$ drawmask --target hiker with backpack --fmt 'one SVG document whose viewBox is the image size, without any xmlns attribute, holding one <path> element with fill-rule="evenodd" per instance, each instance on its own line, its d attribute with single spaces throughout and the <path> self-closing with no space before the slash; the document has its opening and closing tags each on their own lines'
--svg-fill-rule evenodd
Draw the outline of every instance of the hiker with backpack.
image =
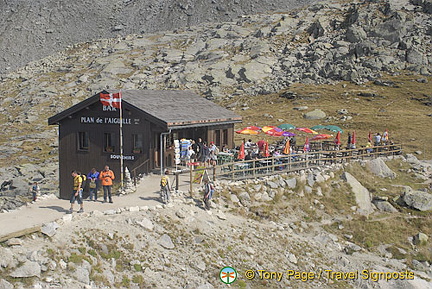
<svg viewBox="0 0 432 289">
<path fill-rule="evenodd" d="M 214 189 L 214 184 L 209 181 L 208 179 L 204 179 L 204 196 L 203 200 L 204 204 L 206 210 L 210 210 L 210 199 L 212 198 L 215 188 Z"/>
<path fill-rule="evenodd" d="M 79 205 L 80 205 L 80 210 L 77 212 L 80 213 L 84 212 L 83 206 L 82 191 L 83 193 L 82 185 L 84 182 L 82 177 L 80 173 L 74 170 L 73 170 L 71 174 L 73 178 L 73 190 L 71 195 L 70 204 L 70 208 L 68 212 L 69 214 L 73 213 L 73 207 L 76 200 Z"/>
<path fill-rule="evenodd" d="M 166 204 L 170 201 L 170 181 L 168 175 L 169 175 L 169 171 L 167 169 L 164 174 L 161 178 L 160 185 L 161 188 L 160 191 L 162 202 Z"/>
</svg>

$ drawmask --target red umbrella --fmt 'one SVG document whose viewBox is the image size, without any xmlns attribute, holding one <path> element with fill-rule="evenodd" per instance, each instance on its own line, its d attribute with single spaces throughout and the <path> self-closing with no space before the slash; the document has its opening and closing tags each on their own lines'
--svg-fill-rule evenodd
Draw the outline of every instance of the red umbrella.
<svg viewBox="0 0 432 289">
<path fill-rule="evenodd" d="M 317 135 L 316 135 L 312 138 L 311 139 L 312 141 L 317 140 L 321 140 L 328 139 L 332 137 L 332 135 L 326 134 L 319 134 Z"/>
<path fill-rule="evenodd" d="M 284 152 L 282 153 L 287 155 L 291 153 L 291 151 L 290 142 L 288 138 L 287 140 L 283 151 Z"/>
<path fill-rule="evenodd" d="M 245 151 L 244 142 L 242 142 L 240 148 L 240 150 L 238 154 L 238 159 L 242 159 L 241 160 L 245 159 Z"/>
<path fill-rule="evenodd" d="M 265 142 L 264 148 L 264 152 L 263 156 L 265 157 L 269 157 L 270 155 L 269 150 L 269 146 L 268 142 Z"/>
<path fill-rule="evenodd" d="M 368 136 L 368 140 L 371 144 L 372 142 L 372 134 L 373 133 L 369 132 Z"/>
<path fill-rule="evenodd" d="M 341 135 L 340 131 L 338 131 L 335 139 L 335 144 L 339 146 L 340 144 L 341 146 Z"/>
<path fill-rule="evenodd" d="M 309 128 L 297 128 L 295 129 L 306 133 L 318 134 L 319 133 Z"/>
<path fill-rule="evenodd" d="M 355 130 L 352 134 L 351 140 L 351 144 L 354 145 L 356 144 L 356 133 Z"/>
<path fill-rule="evenodd" d="M 307 136 L 305 142 L 303 149 L 304 152 L 308 152 L 310 149 L 309 143 L 309 139 Z"/>
</svg>

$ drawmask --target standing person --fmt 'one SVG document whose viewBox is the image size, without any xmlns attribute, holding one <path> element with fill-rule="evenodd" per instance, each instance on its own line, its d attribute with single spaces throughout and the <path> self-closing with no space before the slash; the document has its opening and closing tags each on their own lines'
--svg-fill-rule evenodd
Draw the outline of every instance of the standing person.
<svg viewBox="0 0 432 289">
<path fill-rule="evenodd" d="M 34 182 L 30 189 L 30 190 L 32 194 L 32 201 L 35 202 L 39 193 L 40 193 L 40 187 L 39 187 L 37 182 Z"/>
<path fill-rule="evenodd" d="M 210 155 L 210 161 L 211 165 L 215 166 L 217 163 L 217 155 L 219 154 L 219 150 L 215 144 L 213 143 L 215 142 L 211 142 L 210 145 L 209 149 Z"/>
<path fill-rule="evenodd" d="M 194 151 L 192 146 L 193 145 L 189 146 L 187 151 L 186 158 L 188 162 L 194 162 L 195 158 L 195 151 Z"/>
<path fill-rule="evenodd" d="M 112 170 L 110 170 L 108 165 L 105 165 L 104 169 L 99 175 L 103 189 L 104 195 L 104 201 L 102 202 L 106 203 L 107 201 L 107 196 L 109 199 L 109 203 L 113 203 L 112 199 L 112 195 L 111 191 L 112 187 L 112 182 L 115 178 L 114 174 Z"/>
<path fill-rule="evenodd" d="M 76 200 L 79 205 L 80 205 L 80 210 L 77 212 L 80 213 L 84 212 L 83 206 L 82 193 L 82 186 L 83 180 L 81 176 L 77 171 L 73 170 L 71 174 L 73 178 L 73 189 L 70 201 L 70 208 L 68 213 L 73 213 L 73 207 Z"/>
<path fill-rule="evenodd" d="M 202 138 L 198 138 L 197 146 L 198 150 L 197 155 L 197 160 L 200 161 L 203 157 L 203 152 L 204 144 L 202 140 Z"/>
<path fill-rule="evenodd" d="M 377 133 L 374 137 L 374 144 L 375 146 L 379 146 L 381 145 L 381 141 L 382 137 L 381 137 L 380 133 Z"/>
<path fill-rule="evenodd" d="M 90 202 L 92 200 L 97 201 L 97 195 L 99 187 L 99 175 L 100 173 L 94 168 L 93 167 L 89 173 L 88 172 L 87 178 L 89 181 L 89 198 Z"/>
<path fill-rule="evenodd" d="M 163 203 L 167 204 L 170 200 L 170 181 L 168 176 L 170 171 L 166 170 L 164 175 L 161 178 L 160 184 L 161 190 L 160 189 L 161 196 Z"/>
<path fill-rule="evenodd" d="M 204 180 L 204 196 L 203 200 L 205 207 L 206 210 L 210 210 L 210 200 L 212 197 L 214 192 L 214 188 L 213 183 L 212 185 L 206 177 Z"/>
<path fill-rule="evenodd" d="M 348 133 L 347 150 L 348 149 L 352 148 L 351 147 L 351 142 L 352 138 L 351 133 Z"/>
</svg>

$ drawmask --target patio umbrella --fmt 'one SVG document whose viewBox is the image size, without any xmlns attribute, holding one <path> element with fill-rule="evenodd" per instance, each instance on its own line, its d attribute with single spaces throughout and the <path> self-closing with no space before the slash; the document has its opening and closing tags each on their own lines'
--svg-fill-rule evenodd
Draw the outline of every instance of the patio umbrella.
<svg viewBox="0 0 432 289">
<path fill-rule="evenodd" d="M 372 134 L 373 133 L 369 132 L 368 137 L 368 142 L 372 143 Z"/>
<path fill-rule="evenodd" d="M 235 132 L 238 134 L 253 135 L 257 135 L 259 132 L 255 130 L 244 128 L 246 129 L 243 129 Z"/>
<path fill-rule="evenodd" d="M 327 127 L 323 125 L 316 125 L 310 128 L 313 130 L 317 130 L 326 129 Z"/>
<path fill-rule="evenodd" d="M 246 129 L 255 130 L 256 131 L 261 130 L 261 127 L 253 126 L 250 126 L 246 127 Z"/>
<path fill-rule="evenodd" d="M 263 132 L 268 132 L 266 131 L 272 130 L 276 128 L 276 126 L 263 126 L 262 129 Z"/>
<path fill-rule="evenodd" d="M 311 129 L 307 128 L 296 128 L 296 130 L 301 131 L 307 133 L 317 134 L 319 133 Z"/>
<path fill-rule="evenodd" d="M 317 134 L 319 135 L 315 135 L 312 139 L 311 137 L 311 141 L 319 140 L 323 140 L 328 139 L 332 137 L 332 135 L 326 134 Z"/>
<path fill-rule="evenodd" d="M 283 124 L 282 124 L 277 127 L 283 130 L 288 130 L 297 128 L 295 126 L 291 124 L 285 124 L 287 123 Z"/>
<path fill-rule="evenodd" d="M 269 150 L 269 146 L 268 142 L 265 142 L 264 147 L 264 151 L 263 156 L 265 157 L 269 157 L 270 155 Z"/>
<path fill-rule="evenodd" d="M 303 149 L 304 152 L 308 152 L 310 149 L 309 143 L 309 139 L 307 136 L 305 142 Z"/>
<path fill-rule="evenodd" d="M 343 133 L 343 130 L 339 127 L 335 125 L 328 125 L 324 128 L 333 132 L 337 132 L 341 131 L 339 132 Z"/>
<path fill-rule="evenodd" d="M 238 159 L 244 160 L 245 158 L 245 149 L 244 142 L 242 142 L 240 148 L 238 155 Z"/>
<path fill-rule="evenodd" d="M 295 135 L 294 133 L 282 131 L 270 130 L 264 133 L 268 134 L 267 135 L 279 137 L 283 136 L 286 137 L 290 137 Z"/>
<path fill-rule="evenodd" d="M 341 136 L 341 132 L 339 131 L 338 130 L 335 140 L 335 144 L 338 146 L 342 145 L 341 144 L 341 138 L 340 140 Z"/>
<path fill-rule="evenodd" d="M 291 153 L 290 141 L 288 139 L 285 144 L 284 151 L 283 149 L 283 154 L 286 154 L 287 155 Z"/>
</svg>

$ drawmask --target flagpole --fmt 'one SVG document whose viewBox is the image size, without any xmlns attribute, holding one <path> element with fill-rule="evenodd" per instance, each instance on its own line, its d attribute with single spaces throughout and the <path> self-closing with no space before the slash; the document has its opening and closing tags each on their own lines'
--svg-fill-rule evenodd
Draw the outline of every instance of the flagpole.
<svg viewBox="0 0 432 289">
<path fill-rule="evenodd" d="M 123 124 L 122 117 L 123 119 L 122 112 L 122 96 L 121 89 L 119 93 L 120 95 L 120 177 L 121 189 L 121 193 L 123 192 L 124 188 L 124 174 L 123 161 L 124 163 L 123 156 Z"/>
</svg>

